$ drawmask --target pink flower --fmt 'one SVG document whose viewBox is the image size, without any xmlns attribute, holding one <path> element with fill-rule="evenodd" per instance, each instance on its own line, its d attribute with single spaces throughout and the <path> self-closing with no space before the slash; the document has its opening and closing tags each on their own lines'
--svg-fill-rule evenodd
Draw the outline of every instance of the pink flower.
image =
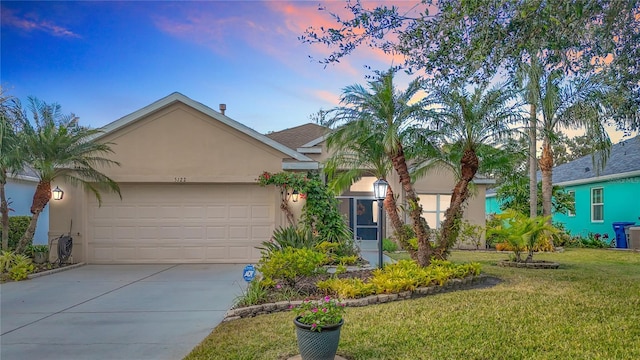
<svg viewBox="0 0 640 360">
<path fill-rule="evenodd" d="M 326 313 L 328 311 L 326 310 L 328 309 L 324 308 L 323 307 L 322 312 Z"/>
<path fill-rule="evenodd" d="M 325 302 L 329 302 L 331 298 L 329 297 L 331 296 L 326 296 L 324 299 Z"/>
<path fill-rule="evenodd" d="M 311 326 L 312 330 L 313 329 L 317 328 L 317 324 L 315 323 L 314 322 Z"/>
<path fill-rule="evenodd" d="M 283 287 L 279 284 L 277 284 L 276 287 L 277 289 L 281 289 Z"/>
<path fill-rule="evenodd" d="M 314 313 L 317 313 L 318 311 L 318 309 L 317 308 L 313 308 L 311 311 Z"/>
</svg>

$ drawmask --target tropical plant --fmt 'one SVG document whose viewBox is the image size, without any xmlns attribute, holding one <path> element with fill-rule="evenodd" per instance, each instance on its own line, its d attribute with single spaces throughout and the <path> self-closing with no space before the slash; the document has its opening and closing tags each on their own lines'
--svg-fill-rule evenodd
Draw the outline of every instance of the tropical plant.
<svg viewBox="0 0 640 360">
<path fill-rule="evenodd" d="M 9 251 L 2 251 L 0 254 L 0 275 L 7 275 L 11 280 L 18 281 L 26 279 L 35 269 L 31 259 L 27 256 L 23 254 L 19 254 Z"/>
<path fill-rule="evenodd" d="M 297 228 L 294 226 L 289 226 L 287 227 L 280 227 L 273 232 L 272 238 L 268 241 L 262 242 L 262 246 L 257 248 L 263 251 L 263 254 L 267 255 L 272 252 L 281 251 L 287 247 L 296 248 L 313 248 L 318 244 L 318 240 L 311 231 Z"/>
<path fill-rule="evenodd" d="M 529 187 L 528 178 L 522 175 L 515 175 L 503 182 L 496 192 L 496 199 L 499 201 L 501 210 L 512 209 L 520 212 L 524 214 L 530 214 Z M 569 212 L 575 212 L 575 207 L 574 198 L 560 186 L 554 185 L 552 189 L 552 213 L 566 214 Z M 541 189 L 542 183 L 538 181 L 537 185 L 538 189 L 537 209 L 536 216 L 543 215 L 543 209 L 542 205 L 543 201 Z"/>
<path fill-rule="evenodd" d="M 1 219 L 0 223 L 1 233 L 1 250 L 9 250 L 9 233 L 10 229 L 9 214 L 9 204 L 6 197 L 5 188 L 7 181 L 7 177 L 9 173 L 15 173 L 23 168 L 24 162 L 24 156 L 20 151 L 18 135 L 15 130 L 16 101 L 10 96 L 6 96 L 3 89 L 0 86 L 0 211 Z"/>
<path fill-rule="evenodd" d="M 605 120 L 612 117 L 613 110 L 609 101 L 611 88 L 605 85 L 599 76 L 583 77 L 576 77 L 568 81 L 564 78 L 562 72 L 555 70 L 542 76 L 539 97 L 542 112 L 541 133 L 543 139 L 542 154 L 539 163 L 542 179 L 543 216 L 548 216 L 552 215 L 552 195 L 553 191 L 552 176 L 554 162 L 552 145 L 557 140 L 556 133 L 561 129 L 571 129 L 580 128 L 585 130 L 586 136 L 593 140 L 597 152 L 593 154 L 595 169 L 601 169 L 607 160 L 611 143 L 605 127 Z"/>
<path fill-rule="evenodd" d="M 33 237 L 39 216 L 51 198 L 51 183 L 55 180 L 60 179 L 72 185 L 81 185 L 87 190 L 94 194 L 100 205 L 101 201 L 100 191 L 111 191 L 120 195 L 119 185 L 97 168 L 120 164 L 105 157 L 112 153 L 111 144 L 92 141 L 92 138 L 100 134 L 100 130 L 86 128 L 78 124 L 78 118 L 74 115 L 64 115 L 59 104 L 48 104 L 31 96 L 28 100 L 27 110 L 21 112 L 20 123 L 23 140 L 21 147 L 26 157 L 26 161 L 34 171 L 39 181 L 33 199 L 31 210 L 32 215 L 30 224 L 16 247 L 16 252 L 22 252 L 28 243 Z"/>
<path fill-rule="evenodd" d="M 439 258 L 445 258 L 444 254 L 455 244 L 459 230 L 465 205 L 470 195 L 470 185 L 481 166 L 481 162 L 485 157 L 490 164 L 493 160 L 489 157 L 504 156 L 504 154 L 495 152 L 494 147 L 504 138 L 513 133 L 514 129 L 510 126 L 520 120 L 517 102 L 510 104 L 515 94 L 503 87 L 499 86 L 492 89 L 481 87 L 477 88 L 471 93 L 464 89 L 438 88 L 433 91 L 438 103 L 431 124 L 437 129 L 443 148 L 443 157 L 457 176 L 458 180 L 453 190 L 449 207 L 445 213 L 445 219 L 442 224 L 438 249 Z"/>
<path fill-rule="evenodd" d="M 24 234 L 30 223 L 31 217 L 29 216 L 9 216 L 8 237 L 8 250 L 15 250 L 23 234 Z M 31 244 L 31 241 L 27 242 L 27 246 Z M 1 227 L 4 231 L 4 226 L 0 226 Z"/>
<path fill-rule="evenodd" d="M 537 245 L 541 244 L 544 240 L 549 241 L 554 237 L 558 236 L 559 230 L 548 223 L 549 217 L 538 216 L 533 219 L 515 210 L 509 209 L 501 214 L 496 215 L 497 218 L 503 221 L 502 226 L 496 227 L 489 231 L 504 239 L 514 253 L 516 261 L 521 262 L 521 253 L 528 250 L 528 255 L 524 262 L 529 262 L 533 260 L 533 254 Z"/>
<path fill-rule="evenodd" d="M 411 82 L 405 91 L 398 92 L 393 83 L 394 69 L 380 74 L 369 83 L 369 90 L 359 84 L 347 86 L 340 97 L 341 107 L 334 109 L 334 116 L 325 124 L 335 129 L 338 135 L 334 135 L 337 140 L 332 143 L 341 145 L 342 150 L 350 142 L 361 142 L 363 146 L 350 149 L 359 152 L 374 149 L 376 153 L 375 158 L 368 161 L 374 161 L 381 167 L 375 171 L 384 171 L 390 162 L 397 175 L 406 199 L 414 231 L 418 239 L 418 250 L 410 254 L 423 266 L 427 266 L 431 260 L 434 248 L 429 241 L 429 229 L 422 219 L 422 209 L 413 185 L 407 162 L 414 152 L 409 145 L 424 146 L 431 143 L 429 133 L 422 124 L 426 118 L 426 100 L 415 101 L 415 97 L 422 87 L 422 80 L 418 78 Z M 388 188 L 384 204 L 385 209 L 397 234 L 404 224 L 397 216 L 397 207 L 393 193 Z M 370 154 L 360 154 L 355 157 L 358 165 L 364 165 Z M 380 159 L 383 153 L 387 160 Z"/>
<path fill-rule="evenodd" d="M 300 197 L 306 199 L 302 211 L 300 230 L 307 234 L 310 232 L 318 242 L 327 241 L 339 244 L 338 255 L 354 255 L 356 251 L 353 241 L 353 235 L 338 209 L 337 199 L 328 188 L 320 179 L 318 174 L 312 172 L 305 174 L 301 173 L 285 172 L 274 173 L 264 172 L 258 178 L 258 183 L 263 186 L 274 185 L 279 188 L 282 196 L 281 209 L 285 213 L 290 225 L 294 225 L 295 219 L 289 207 L 289 195 L 298 190 Z"/>
</svg>

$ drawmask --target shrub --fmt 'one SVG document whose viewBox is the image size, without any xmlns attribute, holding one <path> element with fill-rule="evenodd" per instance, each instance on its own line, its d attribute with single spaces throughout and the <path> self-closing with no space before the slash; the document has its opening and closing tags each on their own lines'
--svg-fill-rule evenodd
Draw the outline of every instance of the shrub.
<svg viewBox="0 0 640 360">
<path fill-rule="evenodd" d="M 327 259 L 326 255 L 317 251 L 309 249 L 297 249 L 288 247 L 278 252 L 274 252 L 267 256 L 263 256 L 259 262 L 257 268 L 264 277 L 266 281 L 276 281 L 280 280 L 290 285 L 294 284 L 297 276 L 309 276 L 323 271 L 322 265 L 326 263 Z"/>
<path fill-rule="evenodd" d="M 25 255 L 21 254 L 16 254 L 10 251 L 3 251 L 0 255 L 0 269 L 3 276 L 6 274 L 14 281 L 19 281 L 27 278 L 28 275 L 32 273 L 35 269 L 31 259 Z"/>
<path fill-rule="evenodd" d="M 362 280 L 358 278 L 347 278 L 341 279 L 335 278 L 331 278 L 323 281 L 319 281 L 316 285 L 318 288 L 328 294 L 334 294 L 339 297 L 344 298 L 358 298 L 370 295 L 374 293 L 374 285 L 370 283 L 366 283 Z"/>
<path fill-rule="evenodd" d="M 397 251 L 398 247 L 398 245 L 393 241 L 389 239 L 385 238 L 384 240 L 383 238 L 383 251 L 389 252 L 393 252 Z"/>
<path fill-rule="evenodd" d="M 460 229 L 458 235 L 458 248 L 463 243 L 469 243 L 475 246 L 478 250 L 482 242 L 482 237 L 485 232 L 485 228 L 479 225 L 474 225 L 463 219 L 460 224 Z"/>
<path fill-rule="evenodd" d="M 8 242 L 9 250 L 15 249 L 20 239 L 25 233 L 31 220 L 31 216 L 10 216 L 9 219 L 9 235 Z M 0 230 L 3 228 L 0 224 Z M 31 242 L 28 244 L 31 244 L 32 240 L 31 238 Z"/>
<path fill-rule="evenodd" d="M 350 278 L 340 279 L 334 278 L 323 281 L 317 283 L 318 288 L 329 294 L 333 294 L 346 298 L 355 298 L 374 294 L 395 293 L 410 290 L 414 290 L 418 287 L 429 286 L 435 284 L 441 285 L 454 278 L 462 278 L 472 275 L 479 275 L 481 267 L 479 263 L 473 263 L 458 265 L 447 261 L 433 260 L 430 266 L 424 268 L 419 266 L 414 260 L 401 260 L 396 263 L 374 271 L 373 276 L 370 280 L 366 281 L 356 278 Z"/>
<path fill-rule="evenodd" d="M 262 242 L 262 246 L 257 248 L 261 250 L 263 254 L 267 254 L 277 251 L 281 251 L 287 247 L 298 248 L 313 248 L 318 242 L 317 238 L 313 236 L 312 232 L 299 229 L 294 226 L 290 226 L 288 227 L 281 227 L 275 230 L 270 241 Z"/>
</svg>

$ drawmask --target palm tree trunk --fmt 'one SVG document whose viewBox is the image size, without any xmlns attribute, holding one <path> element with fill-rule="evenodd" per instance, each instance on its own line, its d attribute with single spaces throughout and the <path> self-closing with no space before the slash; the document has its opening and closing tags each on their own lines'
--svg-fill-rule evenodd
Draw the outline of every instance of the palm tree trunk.
<svg viewBox="0 0 640 360">
<path fill-rule="evenodd" d="M 400 246 L 408 251 L 413 260 L 417 260 L 417 253 L 411 247 L 408 240 L 409 240 L 404 228 L 404 222 L 400 218 L 397 208 L 397 206 L 392 188 L 388 186 L 386 197 L 383 203 L 384 208 L 386 213 L 389 217 L 390 221 L 395 233 L 395 237 Z"/>
<path fill-rule="evenodd" d="M 476 153 L 472 149 L 466 148 L 461 161 L 461 176 L 453 190 L 449 208 L 445 211 L 445 219 L 442 224 L 441 236 L 436 255 L 440 258 L 445 259 L 450 248 L 455 244 L 460 227 L 460 221 L 462 217 L 465 203 L 469 196 L 468 185 L 473 179 L 479 167 L 479 160 Z"/>
<path fill-rule="evenodd" d="M 33 240 L 39 216 L 49 201 L 51 194 L 51 186 L 49 182 L 40 181 L 37 186 L 33 199 L 31 210 L 32 216 L 28 227 L 16 247 L 16 253 L 21 253 L 25 250 L 27 245 Z"/>
<path fill-rule="evenodd" d="M 553 155 L 550 142 L 546 138 L 543 143 L 543 149 L 542 156 L 540 162 L 540 167 L 542 175 L 542 194 L 543 216 L 550 216 L 552 211 L 552 177 L 553 159 Z M 549 218 L 549 223 L 551 220 Z"/>
<path fill-rule="evenodd" d="M 429 240 L 429 236 L 428 225 L 423 224 L 422 215 L 422 206 L 420 205 L 411 181 L 402 146 L 398 145 L 394 154 L 390 154 L 393 166 L 399 176 L 400 182 L 405 193 L 406 199 L 410 208 L 410 217 L 412 221 L 413 228 L 418 241 L 418 248 L 416 260 L 419 265 L 424 267 L 430 264 L 433 248 Z"/>
<path fill-rule="evenodd" d="M 8 250 L 9 221 L 9 217 L 8 212 L 9 212 L 8 205 L 6 198 L 5 189 L 5 182 L 0 180 L 0 204 L 1 222 L 0 222 L 2 230 L 1 241 L 1 250 Z"/>
<path fill-rule="evenodd" d="M 538 200 L 537 187 L 537 133 L 536 104 L 530 104 L 529 136 L 530 140 L 529 145 L 529 179 L 530 201 L 530 218 L 535 218 L 537 215 Z"/>
</svg>

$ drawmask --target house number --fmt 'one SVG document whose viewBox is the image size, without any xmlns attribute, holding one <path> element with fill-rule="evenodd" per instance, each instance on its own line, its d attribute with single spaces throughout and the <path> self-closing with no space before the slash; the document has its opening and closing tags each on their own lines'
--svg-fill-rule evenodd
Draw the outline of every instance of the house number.
<svg viewBox="0 0 640 360">
<path fill-rule="evenodd" d="M 186 181 L 186 177 L 176 177 L 174 178 L 176 183 L 185 183 Z"/>
</svg>

